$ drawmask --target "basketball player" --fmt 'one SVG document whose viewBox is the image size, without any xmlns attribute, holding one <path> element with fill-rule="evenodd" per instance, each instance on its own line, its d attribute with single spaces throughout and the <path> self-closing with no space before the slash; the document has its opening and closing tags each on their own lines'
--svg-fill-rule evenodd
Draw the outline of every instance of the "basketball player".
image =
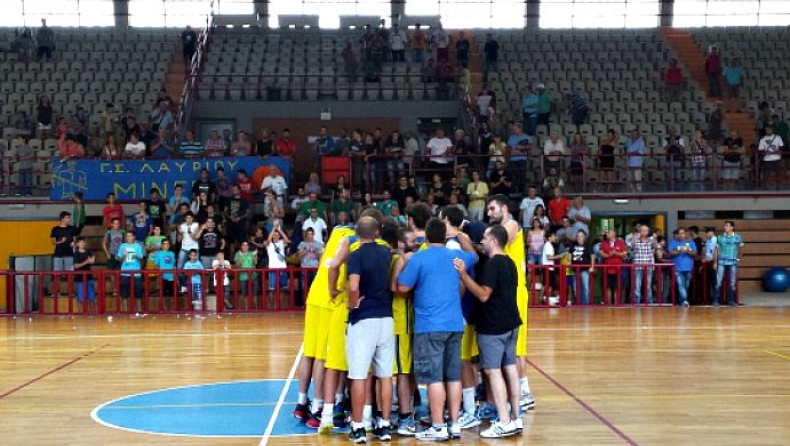
<svg viewBox="0 0 790 446">
<path fill-rule="evenodd" d="M 503 195 L 495 195 L 489 199 L 487 210 L 490 224 L 500 224 L 508 231 L 508 244 L 504 247 L 504 251 L 516 265 L 518 276 L 517 303 L 522 324 L 520 325 L 516 349 L 517 362 L 519 373 L 521 389 L 520 407 L 524 410 L 534 409 L 535 403 L 528 381 L 527 372 L 528 295 L 526 285 L 526 260 L 523 235 L 518 221 L 514 219 L 509 210 L 509 199 Z"/>
</svg>

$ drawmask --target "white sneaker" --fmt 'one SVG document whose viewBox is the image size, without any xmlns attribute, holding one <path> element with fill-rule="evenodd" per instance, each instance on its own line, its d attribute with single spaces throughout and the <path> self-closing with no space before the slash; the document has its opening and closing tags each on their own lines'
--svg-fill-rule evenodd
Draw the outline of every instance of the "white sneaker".
<svg viewBox="0 0 790 446">
<path fill-rule="evenodd" d="M 180 292 L 182 293 L 186 293 L 187 291 L 187 287 L 185 286 L 181 286 L 180 288 Z"/>
<path fill-rule="evenodd" d="M 450 424 L 448 428 L 448 433 L 451 439 L 456 439 L 461 438 L 462 432 L 462 425 L 461 427 L 459 423 L 453 423 L 455 424 Z"/>
<path fill-rule="evenodd" d="M 534 410 L 535 406 L 535 402 L 534 397 L 532 393 L 525 393 L 527 394 L 522 394 L 520 400 L 519 405 L 522 410 Z"/>
<path fill-rule="evenodd" d="M 479 426 L 481 424 L 481 420 L 473 414 L 463 411 L 460 415 L 457 421 L 453 426 L 457 425 L 462 429 L 467 429 Z"/>
<path fill-rule="evenodd" d="M 517 429 L 514 421 L 510 421 L 505 423 L 498 421 L 491 424 L 491 425 L 488 429 L 481 431 L 480 436 L 484 438 L 503 438 L 517 434 Z"/>
<path fill-rule="evenodd" d="M 448 430 L 446 426 L 438 427 L 432 426 L 424 430 L 416 433 L 416 439 L 420 441 L 448 441 L 450 438 Z"/>
<path fill-rule="evenodd" d="M 517 418 L 514 420 L 512 420 L 515 426 L 517 433 L 522 433 L 524 428 L 524 423 L 522 418 Z"/>
<path fill-rule="evenodd" d="M 322 414 L 318 431 L 319 434 L 330 434 L 334 428 L 334 421 L 332 416 L 327 417 Z"/>
</svg>

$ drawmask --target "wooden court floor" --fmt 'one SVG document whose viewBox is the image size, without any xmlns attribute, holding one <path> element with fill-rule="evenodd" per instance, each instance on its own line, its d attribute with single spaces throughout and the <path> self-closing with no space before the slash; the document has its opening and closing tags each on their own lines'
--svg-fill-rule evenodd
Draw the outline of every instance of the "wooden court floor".
<svg viewBox="0 0 790 446">
<path fill-rule="evenodd" d="M 482 442 L 476 432 L 466 431 L 460 444 L 592 445 L 790 445 L 790 309 L 746 308 L 733 309 L 692 308 L 612 309 L 535 309 L 530 312 L 530 379 L 538 408 L 527 416 L 523 438 Z M 97 405 L 128 395 L 171 387 L 229 381 L 287 377 L 300 346 L 301 315 L 295 314 L 190 317 L 150 316 L 141 319 L 93 317 L 0 318 L 0 444 L 14 445 L 259 445 L 261 438 L 174 437 L 129 432 L 100 425 L 89 416 Z M 349 444 L 345 436 L 325 437 L 271 437 L 267 444 Z M 397 439 L 393 444 L 415 444 L 414 440 Z M 289 413 L 293 406 L 286 402 L 281 410 Z"/>
</svg>

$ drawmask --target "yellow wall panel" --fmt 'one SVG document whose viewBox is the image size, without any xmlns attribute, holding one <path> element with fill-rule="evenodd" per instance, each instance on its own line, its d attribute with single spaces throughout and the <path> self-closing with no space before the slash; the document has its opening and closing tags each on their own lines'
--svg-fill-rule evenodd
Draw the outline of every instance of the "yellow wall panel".
<svg viewBox="0 0 790 446">
<path fill-rule="evenodd" d="M 50 241 L 49 235 L 52 228 L 57 225 L 57 221 L 0 221 L 0 232 L 3 236 L 0 246 L 0 270 L 7 270 L 9 266 L 9 256 L 14 255 L 32 255 L 51 254 L 54 249 Z M 0 313 L 7 309 L 7 296 L 6 279 L 4 275 L 0 280 Z"/>
</svg>

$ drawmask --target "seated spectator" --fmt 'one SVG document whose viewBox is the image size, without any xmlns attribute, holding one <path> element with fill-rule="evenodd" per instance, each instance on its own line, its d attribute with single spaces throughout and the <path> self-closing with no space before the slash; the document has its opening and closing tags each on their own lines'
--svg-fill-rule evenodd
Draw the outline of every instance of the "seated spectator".
<svg viewBox="0 0 790 446">
<path fill-rule="evenodd" d="M 728 190 L 733 190 L 740 177 L 742 166 L 742 156 L 746 154 L 743 142 L 736 131 L 732 131 L 729 138 L 725 139 L 722 152 L 723 160 L 722 171 L 723 189 Z"/>
<path fill-rule="evenodd" d="M 327 219 L 326 206 L 323 202 L 319 200 L 318 195 L 314 193 L 308 195 L 308 201 L 302 204 L 300 210 L 300 214 L 305 218 L 309 218 L 311 214 L 311 209 L 313 208 L 317 209 L 319 216 L 326 221 Z"/>
<path fill-rule="evenodd" d="M 434 200 L 437 205 L 442 206 L 446 204 L 445 185 L 440 174 L 435 172 L 432 177 L 432 182 L 428 189 L 428 193 L 432 194 Z"/>
<path fill-rule="evenodd" d="M 115 134 L 118 123 L 119 118 L 117 110 L 115 108 L 114 104 L 108 102 L 105 106 L 105 110 L 101 112 L 100 119 L 100 128 L 103 134 L 107 135 L 111 134 Z"/>
<path fill-rule="evenodd" d="M 146 152 L 146 148 L 144 143 L 139 140 L 139 136 L 136 134 L 132 134 L 128 142 L 126 143 L 123 155 L 124 159 L 140 159 L 144 158 Z"/>
<path fill-rule="evenodd" d="M 272 190 L 268 190 L 264 192 L 263 210 L 263 214 L 266 220 L 270 222 L 274 219 L 282 219 L 285 217 L 285 213 L 284 208 L 281 201 L 276 197 Z"/>
<path fill-rule="evenodd" d="M 201 141 L 197 140 L 193 131 L 187 130 L 185 133 L 185 138 L 181 143 L 179 147 L 179 151 L 181 155 L 188 158 L 192 158 L 202 156 L 204 149 Z"/>
<path fill-rule="evenodd" d="M 302 224 L 302 232 L 312 230 L 316 241 L 320 243 L 323 243 L 328 232 L 328 226 L 325 220 L 319 216 L 317 208 L 314 207 L 310 209 L 310 214 L 308 218 L 306 218 Z"/>
<path fill-rule="evenodd" d="M 308 184 L 306 182 L 304 189 L 307 194 L 314 193 L 320 196 L 322 193 L 322 189 L 320 184 L 320 180 L 318 174 L 314 172 L 310 173 Z"/>
<path fill-rule="evenodd" d="M 107 161 L 112 160 L 119 160 L 122 158 L 123 152 L 116 144 L 115 137 L 112 133 L 106 135 L 106 141 L 101 151 L 100 158 Z"/>
<path fill-rule="evenodd" d="M 253 153 L 252 145 L 246 132 L 240 131 L 238 133 L 238 137 L 236 141 L 232 144 L 229 152 L 230 156 L 251 156 Z"/>
<path fill-rule="evenodd" d="M 337 225 L 340 221 L 339 217 L 342 212 L 346 214 L 347 221 L 355 221 L 355 204 L 350 198 L 348 189 L 342 189 L 339 194 L 338 197 L 333 200 L 330 207 L 330 221 L 332 225 Z"/>
<path fill-rule="evenodd" d="M 290 129 L 284 128 L 282 133 L 282 137 L 278 140 L 276 146 L 278 155 L 290 161 L 293 155 L 296 151 L 296 142 L 291 138 L 290 133 Z"/>
<path fill-rule="evenodd" d="M 564 188 L 565 184 L 562 178 L 560 177 L 556 168 L 550 168 L 546 176 L 543 181 L 542 187 L 544 196 L 550 196 L 553 191 L 558 188 Z"/>
<path fill-rule="evenodd" d="M 16 131 L 16 135 L 20 134 L 28 136 L 32 135 L 32 122 L 25 111 L 21 110 L 18 110 L 15 117 L 13 122 L 13 126 Z"/>
<path fill-rule="evenodd" d="M 205 149 L 207 157 L 221 157 L 226 156 L 225 144 L 220 135 L 219 130 L 213 129 L 210 133 L 209 139 L 206 144 Z"/>
<path fill-rule="evenodd" d="M 287 192 L 288 185 L 278 169 L 273 166 L 269 171 L 268 175 L 264 178 L 261 184 L 261 191 L 266 192 L 272 192 L 276 198 L 280 207 L 284 207 L 285 199 Z"/>
<path fill-rule="evenodd" d="M 682 71 L 678 65 L 677 59 L 670 59 L 670 65 L 665 71 L 663 76 L 664 82 L 665 98 L 666 102 L 678 102 L 680 98 L 680 92 L 682 91 L 684 80 Z"/>
<path fill-rule="evenodd" d="M 74 135 L 70 134 L 66 136 L 66 140 L 64 145 L 60 152 L 61 159 L 64 160 L 75 158 L 81 158 L 85 157 L 86 153 L 84 146 L 77 141 Z"/>
<path fill-rule="evenodd" d="M 588 145 L 584 137 L 581 133 L 575 133 L 570 146 L 570 185 L 577 191 L 582 190 L 584 185 L 584 174 L 587 167 L 587 161 L 590 153 Z"/>
<path fill-rule="evenodd" d="M 492 195 L 500 195 L 509 196 L 513 191 L 513 181 L 511 175 L 506 170 L 503 163 L 499 162 L 495 162 L 495 169 L 490 178 L 489 183 Z"/>
<path fill-rule="evenodd" d="M 556 131 L 553 131 L 550 136 L 549 139 L 545 141 L 543 149 L 544 161 L 544 171 L 548 172 L 551 168 L 555 168 L 558 172 L 562 171 L 564 163 L 564 158 L 567 154 L 567 149 L 564 142 Z"/>
<path fill-rule="evenodd" d="M 348 185 L 346 182 L 346 178 L 344 175 L 340 175 L 336 178 L 336 182 L 334 186 L 332 186 L 331 191 L 332 199 L 338 198 L 343 190 L 349 189 Z M 349 191 L 349 197 L 350 195 L 350 189 Z"/>
<path fill-rule="evenodd" d="M 488 164 L 488 168 L 486 177 L 489 178 L 495 169 L 496 162 L 500 162 L 506 165 L 508 153 L 508 146 L 506 142 L 502 140 L 502 135 L 500 134 L 493 135 L 493 140 L 487 148 L 487 153 L 489 157 Z"/>
<path fill-rule="evenodd" d="M 161 129 L 168 131 L 171 131 L 175 121 L 173 115 L 169 109 L 170 105 L 167 101 L 163 100 L 158 103 L 158 107 L 150 114 L 150 126 L 152 131 L 157 132 Z"/>
<path fill-rule="evenodd" d="M 128 141 L 132 133 L 140 134 L 141 130 L 140 126 L 138 125 L 136 116 L 134 115 L 134 111 L 132 107 L 126 107 L 124 116 L 120 118 L 120 125 L 123 139 Z"/>
<path fill-rule="evenodd" d="M 270 156 L 277 154 L 275 152 L 274 141 L 271 136 L 269 129 L 263 128 L 261 130 L 261 134 L 260 139 L 256 141 L 256 155 L 262 159 L 266 159 Z"/>
<path fill-rule="evenodd" d="M 176 154 L 176 149 L 171 138 L 168 137 L 166 132 L 164 129 L 160 129 L 157 134 L 151 142 L 150 153 L 153 158 L 161 159 L 174 157 Z"/>
<path fill-rule="evenodd" d="M 446 187 L 445 196 L 449 198 L 452 195 L 457 195 L 459 203 L 464 204 L 466 203 L 466 189 L 459 184 L 458 179 L 455 175 L 450 177 L 448 186 Z"/>
</svg>

